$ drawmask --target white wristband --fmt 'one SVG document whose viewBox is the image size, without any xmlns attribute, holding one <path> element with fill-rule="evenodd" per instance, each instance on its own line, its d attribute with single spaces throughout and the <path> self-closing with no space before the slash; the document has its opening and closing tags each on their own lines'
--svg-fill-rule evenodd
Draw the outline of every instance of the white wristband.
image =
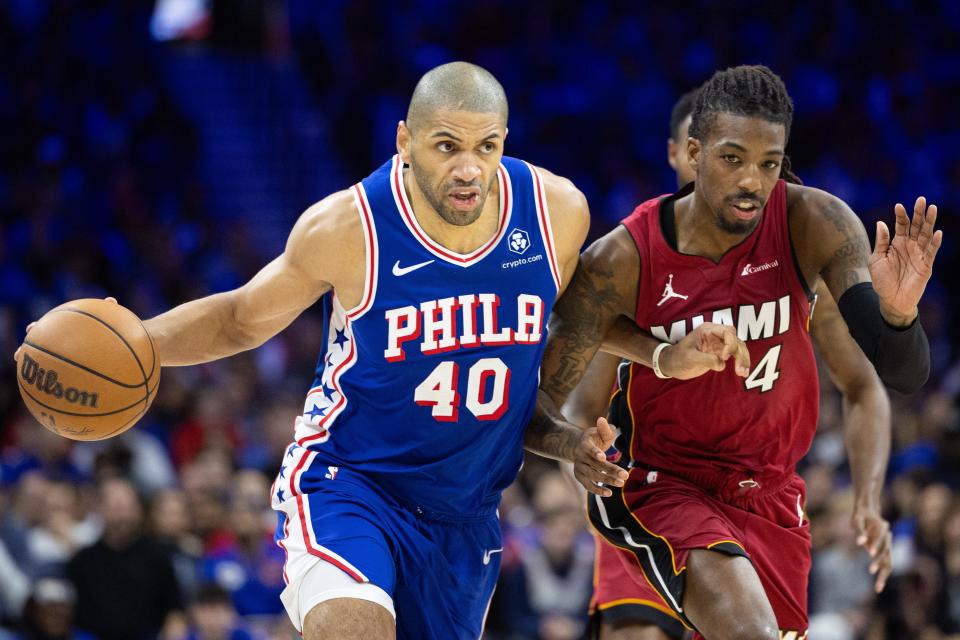
<svg viewBox="0 0 960 640">
<path fill-rule="evenodd" d="M 670 342 L 663 342 L 656 347 L 652 356 L 652 368 L 656 376 L 661 379 L 667 379 L 672 377 L 664 374 L 660 368 L 659 359 L 663 350 L 672 345 Z"/>
</svg>

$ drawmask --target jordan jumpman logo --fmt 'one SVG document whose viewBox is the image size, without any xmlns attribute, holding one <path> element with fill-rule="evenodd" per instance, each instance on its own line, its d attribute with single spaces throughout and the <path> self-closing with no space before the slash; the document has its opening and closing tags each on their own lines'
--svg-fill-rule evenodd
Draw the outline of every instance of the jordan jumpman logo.
<svg viewBox="0 0 960 640">
<path fill-rule="evenodd" d="M 686 300 L 689 296 L 676 293 L 673 289 L 672 284 L 673 274 L 671 273 L 666 284 L 662 297 L 657 306 L 660 306 L 668 300 L 675 297 Z"/>
</svg>

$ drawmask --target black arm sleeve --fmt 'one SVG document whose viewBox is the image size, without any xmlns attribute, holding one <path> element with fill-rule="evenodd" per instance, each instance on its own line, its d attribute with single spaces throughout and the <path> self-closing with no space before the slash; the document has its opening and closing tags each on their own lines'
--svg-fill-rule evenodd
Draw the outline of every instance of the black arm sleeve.
<svg viewBox="0 0 960 640">
<path fill-rule="evenodd" d="M 879 305 L 879 299 L 871 283 L 865 282 L 850 287 L 839 299 L 838 306 L 852 336 L 872 363 L 884 384 L 899 392 L 909 394 L 918 391 L 928 379 L 931 365 L 930 349 L 927 337 L 918 318 L 908 327 L 902 329 L 891 326 L 882 317 Z"/>
</svg>

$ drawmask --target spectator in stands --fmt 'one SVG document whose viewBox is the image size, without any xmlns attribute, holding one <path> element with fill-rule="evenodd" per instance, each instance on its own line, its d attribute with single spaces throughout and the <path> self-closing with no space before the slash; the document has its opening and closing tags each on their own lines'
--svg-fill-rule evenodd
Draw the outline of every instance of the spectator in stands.
<svg viewBox="0 0 960 640">
<path fill-rule="evenodd" d="M 99 491 L 98 507 L 103 526 L 102 536 L 95 544 L 80 551 L 69 563 L 66 573 L 78 593 L 76 612 L 78 627 L 94 634 L 101 640 L 131 640 L 156 634 L 166 627 L 172 628 L 182 621 L 182 607 L 180 591 L 170 558 L 158 544 L 143 534 L 144 516 L 140 501 L 131 483 L 122 479 L 105 480 Z"/>
<path fill-rule="evenodd" d="M 66 580 L 55 578 L 45 578 L 38 581 L 33 587 L 32 592 L 25 608 L 21 635 L 17 636 L 18 640 L 98 640 L 95 636 L 74 627 L 76 596 L 73 586 Z"/>
<path fill-rule="evenodd" d="M 243 626 L 233 605 L 230 595 L 221 587 L 214 583 L 206 583 L 201 585 L 189 609 L 190 625 L 190 631 L 184 640 L 257 640 L 255 636 Z"/>
</svg>

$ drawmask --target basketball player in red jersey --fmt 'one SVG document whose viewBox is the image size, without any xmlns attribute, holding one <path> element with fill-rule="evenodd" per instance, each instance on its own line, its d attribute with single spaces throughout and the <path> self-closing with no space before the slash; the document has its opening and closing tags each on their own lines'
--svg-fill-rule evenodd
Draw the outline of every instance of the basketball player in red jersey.
<svg viewBox="0 0 960 640">
<path fill-rule="evenodd" d="M 889 525 L 880 514 L 881 493 L 889 452 L 890 430 L 890 411 L 887 393 L 866 357 L 850 336 L 832 296 L 822 282 L 817 286 L 815 313 L 811 314 L 811 334 L 833 380 L 843 394 L 846 419 L 846 440 L 856 500 L 852 520 L 859 544 L 867 548 L 874 560 L 875 590 L 883 590 L 892 563 Z M 598 542 L 594 596 L 591 604 L 595 634 L 602 640 L 679 640 L 684 634 L 683 623 L 647 581 L 635 582 L 631 576 L 637 577 L 633 555 L 612 545 Z M 611 389 L 616 383 L 620 358 L 601 352 L 594 357 L 580 383 L 564 404 L 564 414 L 581 427 L 592 427 L 596 416 L 606 413 Z M 695 180 L 695 174 L 689 163 L 685 142 L 687 138 L 696 90 L 682 96 L 673 109 L 670 121 L 671 136 L 668 142 L 668 161 L 676 173 L 678 189 Z M 610 416 L 617 423 L 630 417 L 626 416 Z M 614 401 L 613 406 L 620 407 L 624 403 Z"/>
<path fill-rule="evenodd" d="M 794 467 L 808 449 L 817 422 L 818 384 L 808 328 L 810 287 L 824 280 L 855 340 L 886 384 L 905 393 L 917 390 L 929 375 L 930 350 L 916 310 L 943 234 L 934 230 L 937 209 L 918 198 L 912 218 L 897 204 L 895 236 L 880 222 L 873 254 L 860 220 L 841 200 L 823 191 L 786 183 L 779 178 L 792 118 L 792 103 L 781 80 L 766 67 L 738 67 L 715 74 L 697 93 L 687 148 L 697 181 L 670 197 L 648 201 L 585 252 L 569 289 L 579 293 L 556 305 L 542 368 L 541 399 L 525 435 L 528 449 L 567 459 L 582 430 L 568 423 L 557 410 L 580 379 L 601 341 L 623 314 L 662 342 L 639 359 L 653 368 L 633 364 L 623 373 L 621 402 L 632 419 L 621 425 L 628 447 L 629 478 L 622 489 L 601 473 L 585 479 L 611 486 L 589 500 L 590 520 L 608 541 L 633 553 L 642 580 L 648 580 L 683 622 L 709 640 L 802 639 L 807 635 L 806 584 L 810 561 L 810 539 L 803 511 L 804 486 Z M 670 345 L 705 320 L 733 325 L 749 346 L 753 370 L 742 380 L 727 369 L 691 380 L 670 379 Z"/>
</svg>

